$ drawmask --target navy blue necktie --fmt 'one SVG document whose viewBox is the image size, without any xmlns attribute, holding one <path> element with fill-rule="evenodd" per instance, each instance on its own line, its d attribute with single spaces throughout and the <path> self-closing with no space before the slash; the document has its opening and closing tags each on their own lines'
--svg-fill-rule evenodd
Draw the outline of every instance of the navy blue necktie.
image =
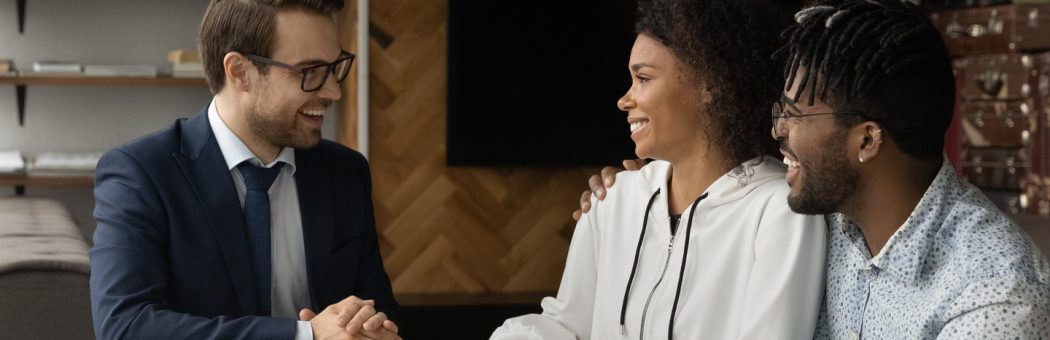
<svg viewBox="0 0 1050 340">
<path fill-rule="evenodd" d="M 271 289 L 271 216 L 268 190 L 280 172 L 283 163 L 278 163 L 270 168 L 257 167 L 248 162 L 244 162 L 237 166 L 243 178 L 246 189 L 244 200 L 244 213 L 250 252 L 254 264 L 253 272 L 258 291 L 261 311 L 264 315 L 271 315 L 271 303 L 270 299 Z"/>
</svg>

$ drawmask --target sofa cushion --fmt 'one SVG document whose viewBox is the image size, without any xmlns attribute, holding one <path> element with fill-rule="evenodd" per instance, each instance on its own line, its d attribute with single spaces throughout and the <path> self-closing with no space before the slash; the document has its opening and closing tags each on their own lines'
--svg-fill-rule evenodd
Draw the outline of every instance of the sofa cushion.
<svg viewBox="0 0 1050 340">
<path fill-rule="evenodd" d="M 77 272 L 89 275 L 90 270 L 87 252 L 88 248 L 80 229 L 67 208 L 59 202 L 49 199 L 21 197 L 0 198 L 0 273 L 21 270 L 55 270 Z"/>
</svg>

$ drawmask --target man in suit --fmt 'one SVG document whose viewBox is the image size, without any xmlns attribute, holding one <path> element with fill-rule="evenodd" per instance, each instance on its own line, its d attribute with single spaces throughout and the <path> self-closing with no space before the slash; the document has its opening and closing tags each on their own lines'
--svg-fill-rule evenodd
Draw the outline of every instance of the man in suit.
<svg viewBox="0 0 1050 340">
<path fill-rule="evenodd" d="M 396 339 L 396 305 L 380 254 L 374 222 L 369 169 L 363 155 L 338 144 L 319 139 L 324 110 L 341 97 L 338 83 L 345 78 L 354 56 L 340 49 L 333 14 L 343 8 L 342 0 L 211 0 L 201 25 L 199 42 L 208 83 L 215 96 L 210 105 L 192 118 L 179 120 L 167 128 L 107 152 L 98 163 L 95 188 L 97 228 L 91 253 L 91 298 L 95 331 L 98 339 L 225 338 L 309 339 L 313 338 Z"/>
</svg>

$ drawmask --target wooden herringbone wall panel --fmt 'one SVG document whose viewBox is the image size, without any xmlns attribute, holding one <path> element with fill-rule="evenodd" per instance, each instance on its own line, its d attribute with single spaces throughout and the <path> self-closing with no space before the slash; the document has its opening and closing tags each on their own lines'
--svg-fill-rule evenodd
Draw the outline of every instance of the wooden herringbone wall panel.
<svg viewBox="0 0 1050 340">
<path fill-rule="evenodd" d="M 574 223 L 570 216 L 590 174 L 596 173 L 597 168 L 519 168 L 445 167 L 446 87 L 446 28 L 447 4 L 445 0 L 371 1 L 370 82 L 370 153 L 377 221 L 386 268 L 398 294 L 425 293 L 493 293 L 554 291 L 558 286 Z M 340 110 L 340 140 L 347 145 L 356 145 L 356 116 L 352 82 L 344 86 L 345 99 Z M 353 19 L 355 5 L 351 2 L 342 17 L 344 47 L 354 46 Z"/>
</svg>

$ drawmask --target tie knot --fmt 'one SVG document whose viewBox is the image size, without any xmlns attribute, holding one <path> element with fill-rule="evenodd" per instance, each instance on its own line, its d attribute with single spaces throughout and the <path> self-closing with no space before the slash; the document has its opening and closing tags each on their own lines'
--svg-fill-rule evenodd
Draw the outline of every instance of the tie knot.
<svg viewBox="0 0 1050 340">
<path fill-rule="evenodd" d="M 270 168 L 258 167 L 246 161 L 237 166 L 244 180 L 244 183 L 247 190 L 253 190 L 268 191 L 268 190 L 280 172 L 280 171 L 284 163 L 278 163 Z"/>
</svg>

